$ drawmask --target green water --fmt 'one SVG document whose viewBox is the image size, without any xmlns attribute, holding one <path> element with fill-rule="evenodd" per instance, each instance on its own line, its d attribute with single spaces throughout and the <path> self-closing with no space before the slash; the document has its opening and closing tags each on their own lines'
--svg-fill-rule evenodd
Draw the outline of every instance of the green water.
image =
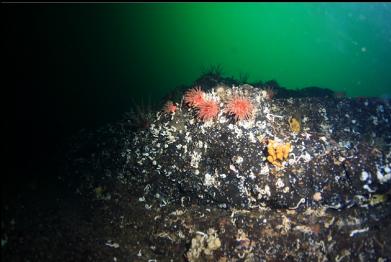
<svg viewBox="0 0 391 262">
<path fill-rule="evenodd" d="M 42 122 L 55 119 L 56 123 L 50 126 L 78 127 L 112 121 L 131 108 L 132 102 L 150 98 L 156 103 L 169 91 L 180 85 L 191 85 L 200 75 L 203 68 L 219 64 L 223 69 L 225 76 L 249 75 L 249 82 L 275 80 L 282 86 L 292 89 L 314 86 L 345 92 L 350 96 L 390 96 L 391 90 L 391 4 L 385 3 L 207 3 L 123 3 L 119 4 L 5 4 L 3 22 L 5 76 L 12 90 L 18 90 L 18 106 L 24 105 L 27 109 L 19 108 L 21 117 L 27 112 L 32 115 L 28 119 L 42 118 Z"/>
<path fill-rule="evenodd" d="M 343 91 L 352 96 L 378 96 L 390 93 L 391 87 L 391 19 L 391 5 L 387 3 L 374 4 L 350 3 L 242 3 L 194 3 L 190 4 L 164 4 L 130 5 L 119 8 L 118 16 L 113 15 L 123 23 L 116 36 L 122 44 L 119 50 L 129 57 L 125 63 L 131 63 L 135 54 L 143 69 L 149 70 L 154 77 L 146 81 L 147 86 L 158 87 L 162 90 L 183 83 L 190 83 L 199 75 L 201 67 L 213 64 L 222 66 L 227 75 L 249 74 L 249 81 L 274 79 L 287 88 L 301 88 L 307 86 L 327 87 L 339 91 Z M 126 52 L 123 43 L 131 47 Z"/>
</svg>

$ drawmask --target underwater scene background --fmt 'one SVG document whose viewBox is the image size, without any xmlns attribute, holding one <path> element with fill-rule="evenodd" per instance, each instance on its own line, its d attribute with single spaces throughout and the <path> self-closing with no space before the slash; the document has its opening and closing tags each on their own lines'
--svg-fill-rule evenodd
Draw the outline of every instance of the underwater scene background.
<svg viewBox="0 0 391 262">
<path fill-rule="evenodd" d="M 2 4 L 3 52 L 3 98 L 5 106 L 5 169 L 2 186 L 2 259 L 9 261 L 104 261 L 112 260 L 195 261 L 292 261 L 318 260 L 385 261 L 391 257 L 391 215 L 391 113 L 391 3 L 180 3 Z"/>
</svg>

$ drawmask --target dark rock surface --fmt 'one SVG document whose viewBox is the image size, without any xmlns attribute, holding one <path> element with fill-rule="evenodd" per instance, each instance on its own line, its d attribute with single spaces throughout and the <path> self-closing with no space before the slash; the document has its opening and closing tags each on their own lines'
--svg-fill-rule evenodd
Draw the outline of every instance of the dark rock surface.
<svg viewBox="0 0 391 262">
<path fill-rule="evenodd" d="M 254 261 L 388 261 L 391 257 L 391 110 L 390 101 L 373 98 L 338 98 L 328 95 L 287 98 L 282 90 L 270 100 L 270 85 L 255 87 L 248 85 L 229 85 L 225 84 L 203 89 L 209 98 L 219 100 L 221 112 L 213 121 L 201 121 L 197 119 L 196 110 L 178 102 L 178 109 L 173 115 L 160 111 L 148 116 L 149 123 L 142 129 L 135 129 L 134 124 L 126 120 L 105 126 L 93 132 L 82 131 L 70 141 L 62 176 L 58 182 L 66 193 L 55 198 L 51 194 L 39 196 L 32 194 L 29 206 L 22 198 L 6 203 L 2 211 L 2 258 L 6 261 Z M 256 109 L 249 120 L 235 121 L 223 111 L 227 98 L 235 91 L 250 99 Z M 272 141 L 291 144 L 289 155 L 278 167 L 268 161 L 268 146 Z M 300 132 L 294 132 L 288 122 L 292 117 L 300 122 Z M 45 209 L 35 204 L 43 198 L 53 208 Z M 222 85 L 224 92 L 216 92 Z"/>
<path fill-rule="evenodd" d="M 273 100 L 265 99 L 264 90 L 246 86 L 233 89 L 249 98 L 257 108 L 253 118 L 246 121 L 234 122 L 221 111 L 217 119 L 206 122 L 197 119 L 193 108 L 183 106 L 173 114 L 158 113 L 148 130 L 142 131 L 129 141 L 124 155 L 128 160 L 124 168 L 140 184 L 148 185 L 151 198 L 157 194 L 163 197 L 165 201 L 179 203 L 180 199 L 201 204 L 212 204 L 225 208 L 235 207 L 250 208 L 259 206 L 277 208 L 285 208 L 294 207 L 304 197 L 307 206 L 319 205 L 311 198 L 317 192 L 322 195 L 321 204 L 335 206 L 349 205 L 354 202 L 357 195 L 367 195 L 374 192 L 386 193 L 391 179 L 390 150 L 391 111 L 389 103 L 370 100 L 356 101 L 352 99 L 319 98 L 279 99 Z M 292 144 L 289 156 L 284 162 L 283 167 L 277 167 L 266 161 L 267 153 L 267 143 L 270 139 Z M 290 129 L 289 120 L 292 116 L 300 119 L 301 131 L 297 134 Z M 230 88 L 224 92 L 232 93 Z"/>
</svg>

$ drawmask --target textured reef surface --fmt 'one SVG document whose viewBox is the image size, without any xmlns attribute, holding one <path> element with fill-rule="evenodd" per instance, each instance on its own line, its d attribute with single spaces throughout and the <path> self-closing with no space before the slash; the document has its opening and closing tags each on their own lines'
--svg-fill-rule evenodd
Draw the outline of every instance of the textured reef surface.
<svg viewBox="0 0 391 262">
<path fill-rule="evenodd" d="M 165 202 L 209 204 L 223 208 L 256 208 L 260 207 L 283 208 L 294 208 L 300 201 L 307 206 L 318 206 L 317 202 L 336 208 L 356 204 L 364 199 L 356 197 L 376 192 L 384 193 L 391 180 L 390 154 L 382 154 L 383 150 L 378 147 L 390 142 L 391 112 L 388 105 L 371 101 L 358 101 L 347 99 L 338 100 L 321 98 L 312 98 L 271 100 L 266 91 L 247 85 L 232 88 L 222 87 L 210 90 L 209 99 L 217 101 L 219 108 L 215 118 L 205 121 L 197 117 L 197 108 L 181 106 L 174 112 L 158 113 L 148 129 L 137 134 L 125 142 L 127 146 L 122 155 L 127 159 L 121 174 L 125 178 L 131 177 L 133 184 L 146 184 L 145 196 L 147 200 L 158 195 L 160 200 Z M 252 105 L 251 117 L 237 121 L 224 111 L 225 101 L 236 94 L 247 99 Z M 322 201 L 313 200 L 316 193 Z M 277 156 L 280 148 L 281 155 Z"/>
<path fill-rule="evenodd" d="M 82 132 L 72 140 L 67 154 L 66 171 L 62 180 L 74 194 L 83 215 L 79 218 L 64 218 L 59 222 L 63 235 L 52 242 L 52 250 L 61 249 L 61 241 L 67 240 L 67 249 L 72 250 L 65 260 L 112 261 L 385 261 L 391 257 L 391 108 L 390 101 L 373 98 L 356 98 L 336 97 L 327 93 L 320 96 L 282 96 L 278 89 L 272 87 L 222 82 L 201 84 L 180 93 L 178 101 L 168 101 L 159 112 L 137 112 L 120 122 L 105 126 L 93 132 Z M 44 259 L 47 253 L 30 255 L 32 259 Z M 64 255 L 64 251 L 51 255 L 51 259 Z M 7 248 L 17 251 L 10 240 Z"/>
</svg>

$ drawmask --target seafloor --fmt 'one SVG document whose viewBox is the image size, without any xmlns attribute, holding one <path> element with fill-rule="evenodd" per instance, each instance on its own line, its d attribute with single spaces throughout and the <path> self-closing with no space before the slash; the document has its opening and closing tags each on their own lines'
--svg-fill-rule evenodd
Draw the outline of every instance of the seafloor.
<svg viewBox="0 0 391 262">
<path fill-rule="evenodd" d="M 197 118 L 198 111 L 182 102 L 183 88 L 170 95 L 178 105 L 174 113 L 144 110 L 129 114 L 127 118 L 94 131 L 82 131 L 73 137 L 59 167 L 60 173 L 55 184 L 48 185 L 47 191 L 31 190 L 18 198 L 6 201 L 2 208 L 2 261 L 300 261 L 389 261 L 391 257 L 391 100 L 375 98 L 349 98 L 326 90 L 313 88 L 292 92 L 269 83 L 257 85 L 237 84 L 222 80 L 214 82 L 198 82 L 209 98 L 218 101 L 221 110 L 216 118 L 205 122 Z M 222 110 L 234 93 L 249 99 L 255 107 L 249 119 L 237 121 Z M 273 142 L 290 147 L 287 156 L 272 162 L 269 146 Z"/>
</svg>

